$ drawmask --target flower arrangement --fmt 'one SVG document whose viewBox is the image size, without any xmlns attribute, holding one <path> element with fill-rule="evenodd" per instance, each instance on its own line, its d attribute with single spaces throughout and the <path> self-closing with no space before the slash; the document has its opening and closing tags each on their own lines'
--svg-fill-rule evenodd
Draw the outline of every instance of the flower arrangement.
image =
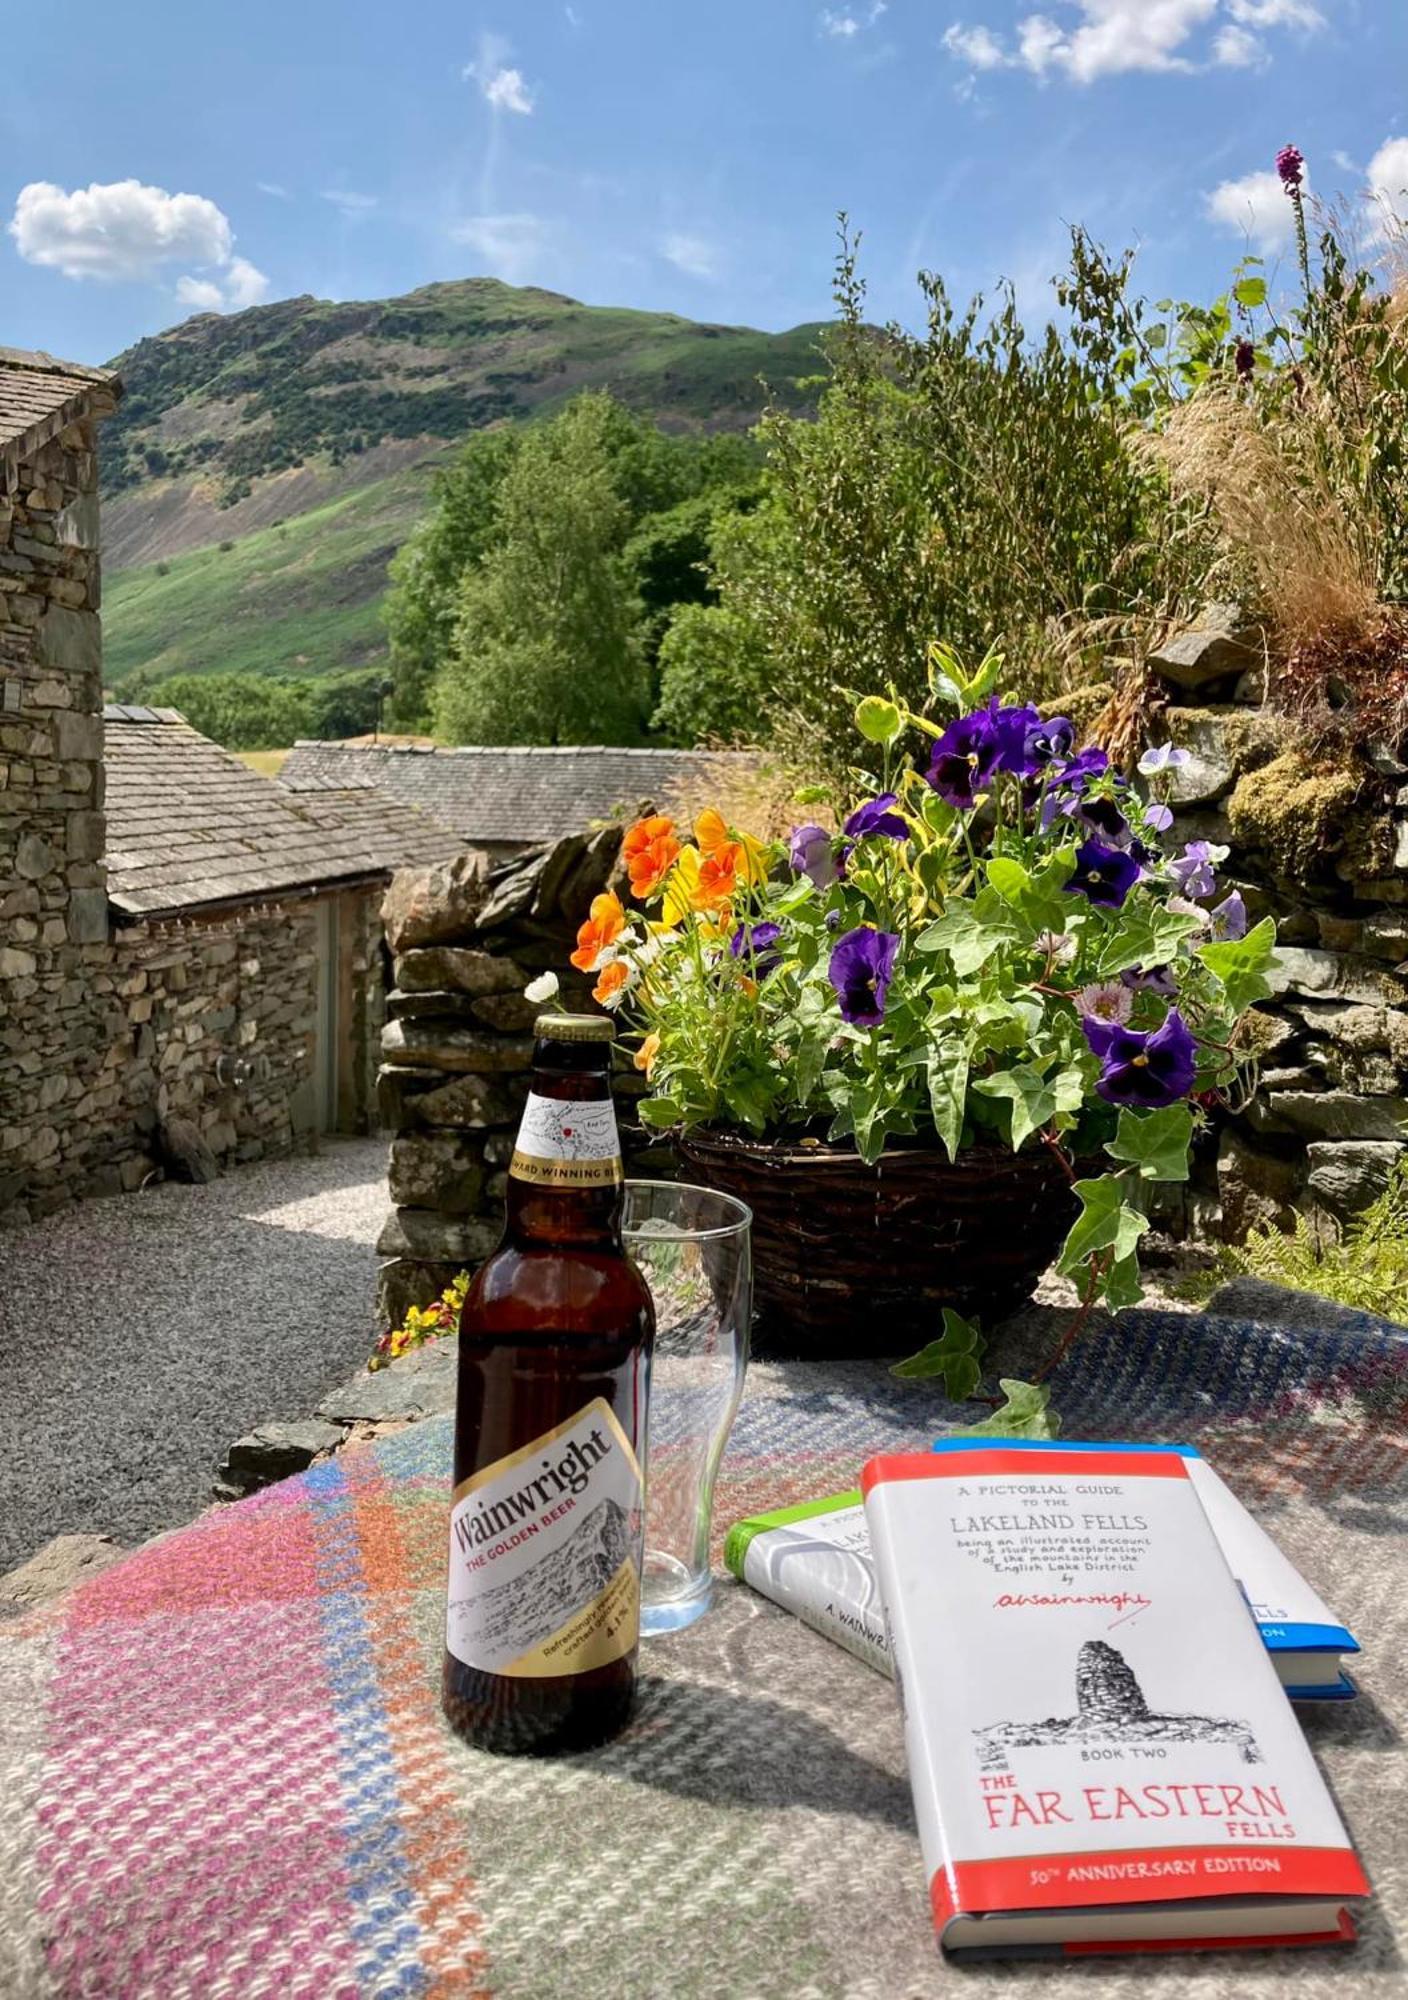
<svg viewBox="0 0 1408 2000">
<path fill-rule="evenodd" d="M 368 1365 L 369 1371 L 376 1372 L 395 1360 L 432 1340 L 457 1333 L 460 1314 L 470 1281 L 468 1272 L 461 1271 L 435 1302 L 424 1308 L 410 1307 L 402 1325 L 387 1332 L 380 1340 Z"/>
<path fill-rule="evenodd" d="M 1072 722 L 997 696 L 1003 659 L 992 652 L 970 676 L 944 646 L 930 647 L 927 712 L 915 713 L 893 695 L 861 700 L 855 718 L 872 764 L 856 774 L 864 793 L 832 835 L 817 821 L 797 826 L 785 847 L 767 848 L 706 812 L 688 840 L 662 815 L 629 828 L 623 852 L 636 912 L 609 893 L 596 898 L 572 962 L 596 977 L 595 998 L 628 1018 L 639 1038 L 634 1062 L 651 1080 L 641 1115 L 655 1129 L 724 1124 L 768 1135 L 816 1133 L 874 1160 L 892 1138 L 932 1138 L 955 1160 L 972 1144 L 1051 1148 L 1065 1165 L 1079 1207 L 1057 1267 L 1079 1281 L 1083 1302 L 1124 1306 L 1141 1296 L 1136 1254 L 1153 1185 L 1187 1179 L 1189 1146 L 1208 1103 L 1252 1082 L 1253 1053 L 1237 1039 L 1241 1013 L 1267 992 L 1275 923 L 1250 925 L 1239 893 L 1220 894 L 1216 870 L 1226 851 L 1201 841 L 1167 853 L 1167 776 L 1184 754 L 1167 745 L 1144 753 L 1141 788 L 1114 769 L 1101 749 L 1076 749 Z M 972 1395 L 981 1377 L 976 1329 L 946 1313 L 944 1335 L 904 1372 L 943 1375 L 951 1396 Z M 1109 1165 L 1097 1175 L 1076 1169 L 1103 1153 Z"/>
</svg>

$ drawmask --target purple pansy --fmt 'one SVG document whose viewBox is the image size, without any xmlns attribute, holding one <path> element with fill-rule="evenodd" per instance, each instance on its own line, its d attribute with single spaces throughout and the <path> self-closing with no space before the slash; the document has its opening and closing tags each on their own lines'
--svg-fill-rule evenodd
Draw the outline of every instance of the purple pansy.
<svg viewBox="0 0 1408 2000">
<path fill-rule="evenodd" d="M 1170 862 L 1169 870 L 1181 893 L 1188 898 L 1198 899 L 1211 896 L 1216 890 L 1215 864 L 1227 857 L 1228 848 L 1203 841 L 1196 841 L 1186 844 L 1183 855 Z"/>
<path fill-rule="evenodd" d="M 1091 903 L 1108 908 L 1120 908 L 1142 873 L 1139 865 L 1130 854 L 1092 839 L 1085 842 L 1077 849 L 1075 874 L 1063 885 L 1066 891 L 1085 895 Z"/>
<path fill-rule="evenodd" d="M 1042 763 L 1028 758 L 1027 745 L 1030 735 L 1043 726 L 1038 710 L 1029 705 L 1002 707 L 995 696 L 988 708 L 996 750 L 995 769 L 1020 777 L 1029 777 L 1042 767 Z"/>
<path fill-rule="evenodd" d="M 740 924 L 729 939 L 729 949 L 733 958 L 750 960 L 750 970 L 754 976 L 761 979 L 781 964 L 781 953 L 775 948 L 783 928 L 775 922 L 761 922 L 755 925 Z"/>
<path fill-rule="evenodd" d="M 1147 1034 L 1120 1023 L 1084 1017 L 1081 1024 L 1087 1043 L 1102 1065 L 1096 1089 L 1100 1097 L 1111 1104 L 1149 1109 L 1169 1106 L 1188 1096 L 1195 1077 L 1196 1055 L 1194 1038 L 1176 1007 L 1171 1007 L 1159 1029 Z"/>
<path fill-rule="evenodd" d="M 984 709 L 951 722 L 934 744 L 926 777 L 929 784 L 947 803 L 961 810 L 972 808 L 979 794 L 990 790 L 990 782 L 996 767 L 999 747 L 994 734 L 991 712 Z"/>
<path fill-rule="evenodd" d="M 793 829 L 789 844 L 789 862 L 795 873 L 806 875 L 817 889 L 826 889 L 837 881 L 842 871 L 833 852 L 831 836 L 819 825 L 809 824 Z"/>
<path fill-rule="evenodd" d="M 1133 833 L 1128 821 L 1115 800 L 1104 796 L 1076 799 L 1068 810 L 1068 816 L 1082 829 L 1095 839 L 1113 847 L 1129 849 L 1133 842 Z"/>
<path fill-rule="evenodd" d="M 909 839 L 910 829 L 904 818 L 891 809 L 897 804 L 897 794 L 885 793 L 862 805 L 845 821 L 843 832 L 855 838 L 876 835 L 902 841 Z"/>
<path fill-rule="evenodd" d="M 1171 966 L 1166 964 L 1145 969 L 1141 967 L 1128 968 L 1120 974 L 1121 983 L 1134 992 L 1144 991 L 1164 998 L 1175 998 L 1178 991 L 1177 985 Z"/>
<path fill-rule="evenodd" d="M 841 937 L 831 952 L 827 975 L 838 996 L 841 1013 L 848 1022 L 862 1026 L 877 1026 L 883 1019 L 886 997 L 901 939 L 895 934 L 860 926 Z"/>
<path fill-rule="evenodd" d="M 1186 766 L 1190 760 L 1188 751 L 1170 742 L 1145 750 L 1138 762 L 1137 768 L 1141 775 L 1152 776 Z"/>
<path fill-rule="evenodd" d="M 1040 718 L 1027 729 L 1024 745 L 1024 755 L 1028 768 L 1025 775 L 1032 775 L 1053 763 L 1068 759 L 1074 742 L 1075 724 L 1066 716 L 1056 716 L 1045 720 Z"/>
<path fill-rule="evenodd" d="M 1144 824 L 1159 834 L 1167 832 L 1172 825 L 1174 816 L 1171 808 L 1166 804 L 1159 802 L 1148 804 L 1144 816 Z"/>
</svg>

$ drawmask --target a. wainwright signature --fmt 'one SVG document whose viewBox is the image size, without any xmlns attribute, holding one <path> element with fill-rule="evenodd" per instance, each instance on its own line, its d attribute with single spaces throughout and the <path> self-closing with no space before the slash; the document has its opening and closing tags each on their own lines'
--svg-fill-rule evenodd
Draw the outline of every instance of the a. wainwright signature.
<svg viewBox="0 0 1408 2000">
<path fill-rule="evenodd" d="M 1000 1609 L 1030 1607 L 1102 1606 L 1117 1612 L 1106 1629 L 1111 1629 L 1135 1617 L 1151 1606 L 1153 1600 L 1140 1593 L 1124 1592 L 1081 1594 L 1039 1593 L 1002 1593 L 994 1601 L 994 1608 Z"/>
</svg>

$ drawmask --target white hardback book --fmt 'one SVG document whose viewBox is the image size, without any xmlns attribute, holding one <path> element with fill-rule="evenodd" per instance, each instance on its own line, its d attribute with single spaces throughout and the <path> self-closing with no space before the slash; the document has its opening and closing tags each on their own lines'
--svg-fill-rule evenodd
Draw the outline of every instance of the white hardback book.
<svg viewBox="0 0 1408 2000">
<path fill-rule="evenodd" d="M 736 1576 L 881 1672 L 891 1672 L 884 1620 L 859 1489 L 736 1523 L 726 1540 L 725 1561 Z M 1348 1699 L 1356 1693 L 1354 1683 L 1341 1666 L 1342 1656 L 1361 1650 L 1353 1637 L 1206 1460 L 1191 1446 L 1169 1447 L 1187 1458 L 1193 1482 L 1229 1565 L 1238 1580 L 1287 1694 L 1297 1701 Z M 934 1450 L 979 1448 L 990 1440 L 943 1439 Z M 1008 1448 L 1039 1449 L 1035 1442 L 1011 1440 Z"/>
<path fill-rule="evenodd" d="M 1051 1450 L 995 1442 L 960 1450 L 873 1458 L 862 1471 L 864 1503 L 904 1719 L 908 1764 L 935 1922 L 946 1951 L 962 1955 L 1075 1954 L 1123 1949 L 1348 1941 L 1368 1883 L 1212 1529 L 1184 1454 L 1097 1444 Z"/>
</svg>

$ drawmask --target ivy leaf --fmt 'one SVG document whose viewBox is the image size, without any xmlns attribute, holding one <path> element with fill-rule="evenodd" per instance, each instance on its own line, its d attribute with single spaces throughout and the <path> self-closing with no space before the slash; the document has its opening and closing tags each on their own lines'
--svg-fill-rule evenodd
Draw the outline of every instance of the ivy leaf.
<svg viewBox="0 0 1408 2000">
<path fill-rule="evenodd" d="M 660 1096 L 641 1100 L 639 1111 L 642 1122 L 656 1129 L 664 1129 L 679 1123 L 682 1117 L 682 1109 L 677 1099 L 667 1096 Z"/>
<path fill-rule="evenodd" d="M 1070 1275 L 1094 1255 L 1113 1248 L 1116 1262 L 1134 1254 L 1139 1239 L 1148 1227 L 1148 1219 L 1125 1204 L 1119 1182 L 1111 1176 L 1075 1182 L 1074 1191 L 1082 1205 L 1082 1213 L 1070 1231 L 1057 1263 L 1057 1270 L 1064 1275 Z"/>
<path fill-rule="evenodd" d="M 964 1436 L 1011 1436 L 1054 1440 L 1060 1433 L 1060 1420 L 1056 1413 L 1049 1409 L 1050 1390 L 1048 1386 L 1029 1383 L 1009 1378 L 1002 1378 L 999 1384 L 1005 1399 L 1002 1405 L 988 1417 L 964 1429 Z"/>
<path fill-rule="evenodd" d="M 902 1379 L 930 1379 L 942 1375 L 949 1400 L 960 1402 L 972 1395 L 981 1382 L 980 1357 L 985 1344 L 977 1326 L 948 1307 L 942 1313 L 944 1334 L 916 1354 L 892 1366 L 890 1373 Z"/>
<path fill-rule="evenodd" d="M 1193 1116 L 1186 1104 L 1176 1104 L 1166 1108 L 1143 1113 L 1121 1108 L 1116 1137 L 1107 1142 L 1105 1149 L 1112 1158 L 1137 1165 L 1141 1179 L 1162 1182 L 1182 1182 L 1188 1179 L 1188 1151 L 1193 1129 Z"/>
<path fill-rule="evenodd" d="M 1074 851 L 1064 849 L 1049 858 L 1034 876 L 1022 863 L 1009 856 L 995 857 L 988 862 L 986 869 L 988 884 L 1024 921 L 1027 938 L 1042 930 L 1062 931 L 1072 914 L 1072 903 L 1064 888 L 1074 865 Z"/>
<path fill-rule="evenodd" d="M 1200 928 L 1201 918 L 1170 911 L 1156 904 L 1121 917 L 1104 943 L 1097 965 L 1101 979 L 1110 979 L 1133 966 L 1148 969 L 1167 963 L 1176 953 L 1181 942 Z"/>
<path fill-rule="evenodd" d="M 1267 285 L 1264 278 L 1255 276 L 1241 278 L 1233 287 L 1233 295 L 1238 305 L 1244 308 L 1252 309 L 1265 305 L 1267 296 Z"/>
<path fill-rule="evenodd" d="M 1140 1276 L 1137 1257 L 1132 1254 L 1115 1262 L 1106 1274 L 1101 1286 L 1100 1296 L 1113 1311 L 1138 1304 L 1143 1296 L 1143 1286 Z"/>
<path fill-rule="evenodd" d="M 960 979 L 977 972 L 1002 945 L 1021 936 L 1021 925 L 1015 913 L 996 892 L 985 890 L 973 903 L 956 901 L 915 939 L 915 950 L 925 954 L 946 950 Z"/>
<path fill-rule="evenodd" d="M 956 1159 L 964 1117 L 971 1057 L 971 1042 L 960 1036 L 951 1036 L 931 1045 L 926 1066 L 927 1080 L 933 1123 L 951 1162 Z"/>
<path fill-rule="evenodd" d="M 1266 917 L 1241 939 L 1204 944 L 1196 954 L 1222 984 L 1231 1010 L 1238 1015 L 1256 1001 L 1268 997 L 1272 989 L 1265 975 L 1273 966 L 1276 929 L 1274 918 Z"/>
<path fill-rule="evenodd" d="M 975 1081 L 974 1089 L 988 1096 L 1007 1100 L 1010 1104 L 1010 1137 L 1013 1150 L 1017 1151 L 1031 1134 L 1048 1123 L 1057 1111 L 1057 1093 L 1035 1065 L 1025 1065 Z"/>
</svg>

